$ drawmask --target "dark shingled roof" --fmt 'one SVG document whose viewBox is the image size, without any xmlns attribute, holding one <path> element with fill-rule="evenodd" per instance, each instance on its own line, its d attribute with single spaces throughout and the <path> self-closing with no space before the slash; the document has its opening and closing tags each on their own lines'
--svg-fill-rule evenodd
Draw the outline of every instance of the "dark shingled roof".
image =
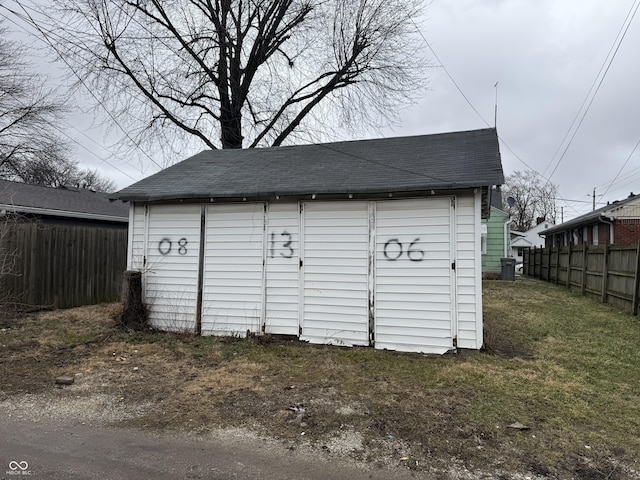
<svg viewBox="0 0 640 480">
<path fill-rule="evenodd" d="M 128 222 L 128 206 L 120 202 L 111 202 L 108 194 L 69 187 L 57 188 L 0 180 L 0 205 L 13 207 L 18 212 L 27 210 L 31 213 L 38 213 L 46 215 L 69 216 L 80 218 L 118 217 Z"/>
<path fill-rule="evenodd" d="M 471 131 L 418 136 L 253 149 L 204 151 L 113 194 L 113 198 L 129 201 L 155 201 L 185 199 L 224 198 L 272 198 L 276 196 L 355 194 L 372 194 L 468 188 L 503 184 L 503 176 L 497 134 L 495 128 Z"/>
</svg>

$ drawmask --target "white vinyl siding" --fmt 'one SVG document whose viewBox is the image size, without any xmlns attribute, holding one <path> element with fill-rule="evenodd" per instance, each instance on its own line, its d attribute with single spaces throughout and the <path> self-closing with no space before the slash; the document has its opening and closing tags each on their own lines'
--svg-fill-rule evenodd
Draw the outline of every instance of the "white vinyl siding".
<svg viewBox="0 0 640 480">
<path fill-rule="evenodd" d="M 377 203 L 376 211 L 375 348 L 417 352 L 444 353 L 453 347 L 452 327 L 451 268 L 451 199 L 446 197 L 433 199 L 382 201 Z"/>
<path fill-rule="evenodd" d="M 299 240 L 299 205 L 295 203 L 271 203 L 268 208 L 266 259 L 266 310 L 265 333 L 295 335 L 299 334 L 299 257 L 300 253 Z"/>
<path fill-rule="evenodd" d="M 132 204 L 130 207 L 130 225 L 128 235 L 128 245 L 127 270 L 142 270 L 144 265 L 145 247 L 145 207 L 140 204 Z"/>
<path fill-rule="evenodd" d="M 149 206 L 149 216 L 147 224 L 146 245 L 146 264 L 144 268 L 145 286 L 145 299 L 148 309 L 149 320 L 154 327 L 172 331 L 194 331 L 196 308 L 201 209 L 199 205 L 184 206 L 180 205 Z"/>
<path fill-rule="evenodd" d="M 217 205 L 207 207 L 205 238 L 202 314 L 202 334 L 207 335 L 246 335 L 247 331 L 257 333 L 261 331 L 261 325 L 263 298 L 263 257 L 264 223 L 264 204 L 260 203 Z"/>
<path fill-rule="evenodd" d="M 482 345 L 482 331 L 481 272 L 481 237 L 480 210 L 481 201 L 479 191 L 475 196 L 471 195 L 458 196 L 456 207 L 456 227 L 457 239 L 456 243 L 457 255 L 456 261 L 457 295 L 457 346 L 461 348 L 479 349 Z"/>
<path fill-rule="evenodd" d="M 369 239 L 368 202 L 348 202 L 329 202 L 305 203 L 303 212 L 304 245 L 303 270 L 304 274 L 302 339 L 315 343 L 347 345 L 368 345 L 368 249 Z"/>
<path fill-rule="evenodd" d="M 455 207 L 450 196 L 405 199 L 287 202 L 196 205 L 150 205 L 134 205 L 131 210 L 128 266 L 143 271 L 144 296 L 153 326 L 169 330 L 195 330 L 199 265 L 202 269 L 201 327 L 204 335 L 244 335 L 248 332 L 299 335 L 301 339 L 315 343 L 346 345 L 369 345 L 372 336 L 376 348 L 439 354 L 453 347 L 456 338 L 458 347 L 476 349 L 482 347 L 482 324 L 480 192 L 455 196 Z M 200 255 L 201 212 L 205 212 L 203 259 Z"/>
</svg>

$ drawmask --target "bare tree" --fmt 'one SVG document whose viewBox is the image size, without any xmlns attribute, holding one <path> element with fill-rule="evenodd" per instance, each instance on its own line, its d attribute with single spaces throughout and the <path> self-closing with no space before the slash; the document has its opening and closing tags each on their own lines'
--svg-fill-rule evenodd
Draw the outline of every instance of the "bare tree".
<svg viewBox="0 0 640 480">
<path fill-rule="evenodd" d="M 53 164 L 64 162 L 66 153 L 65 145 L 55 133 L 52 127 L 63 110 L 62 104 L 52 99 L 51 93 L 43 90 L 36 76 L 28 72 L 28 64 L 24 61 L 25 55 L 24 49 L 21 45 L 7 40 L 8 36 L 6 28 L 0 28 L 0 174 L 4 178 L 19 178 L 28 164 L 49 161 Z"/>
<path fill-rule="evenodd" d="M 544 180 L 535 172 L 528 170 L 523 172 L 517 171 L 507 177 L 502 188 L 503 196 L 503 210 L 509 214 L 513 220 L 512 228 L 523 232 L 535 226 L 537 218 L 542 218 L 555 223 L 557 215 L 556 201 L 558 193 L 558 186 Z"/>
<path fill-rule="evenodd" d="M 68 158 L 69 146 L 61 137 L 57 125 L 66 111 L 63 103 L 55 99 L 54 92 L 46 91 L 42 88 L 43 81 L 30 71 L 30 65 L 24 60 L 27 56 L 24 47 L 16 42 L 9 41 L 6 28 L 0 28 L 0 178 L 11 180 L 56 187 L 62 185 L 67 185 L 104 191 L 115 190 L 115 185 L 111 180 L 103 178 L 95 171 L 80 169 L 77 164 Z"/>
<path fill-rule="evenodd" d="M 273 146 L 298 140 L 315 141 L 339 128 L 379 127 L 395 120 L 399 107 L 411 101 L 414 93 L 427 82 L 421 79 L 425 68 L 414 20 L 422 10 L 422 0 L 59 0 L 39 9 L 39 16 L 34 21 L 78 79 L 121 126 L 131 147 L 146 141 L 157 147 L 160 137 L 165 154 L 171 147 L 182 152 L 189 146 L 210 149 Z M 39 8 L 34 0 L 27 13 Z"/>
</svg>

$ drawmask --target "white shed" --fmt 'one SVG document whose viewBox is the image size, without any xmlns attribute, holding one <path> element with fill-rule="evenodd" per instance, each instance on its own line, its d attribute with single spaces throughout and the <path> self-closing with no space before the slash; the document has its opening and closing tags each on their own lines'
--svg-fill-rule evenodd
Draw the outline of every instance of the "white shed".
<svg viewBox="0 0 640 480">
<path fill-rule="evenodd" d="M 443 353 L 455 348 L 479 349 L 483 344 L 480 233 L 481 218 L 488 216 L 491 187 L 504 182 L 496 131 L 492 129 L 432 135 L 256 149 L 204 151 L 116 193 L 115 198 L 130 202 L 128 269 L 143 271 L 143 294 L 153 326 L 170 330 L 184 330 L 206 335 L 287 334 L 314 343 L 363 346 L 410 352 Z"/>
</svg>

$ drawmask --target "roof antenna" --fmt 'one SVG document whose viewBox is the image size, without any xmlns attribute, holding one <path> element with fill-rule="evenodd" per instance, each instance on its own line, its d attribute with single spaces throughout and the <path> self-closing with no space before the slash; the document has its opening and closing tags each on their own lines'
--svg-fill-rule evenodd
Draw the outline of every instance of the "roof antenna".
<svg viewBox="0 0 640 480">
<path fill-rule="evenodd" d="M 497 123 L 498 103 L 498 83 L 500 82 L 496 82 L 494 86 L 495 90 L 495 101 L 494 120 L 494 128 L 497 128 Z"/>
</svg>

